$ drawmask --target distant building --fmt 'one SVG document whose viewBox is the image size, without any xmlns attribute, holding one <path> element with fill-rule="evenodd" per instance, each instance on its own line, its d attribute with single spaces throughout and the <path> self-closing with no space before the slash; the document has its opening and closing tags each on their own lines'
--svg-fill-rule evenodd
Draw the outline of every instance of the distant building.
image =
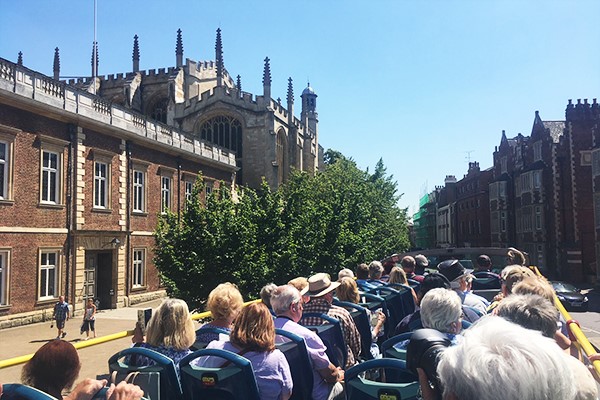
<svg viewBox="0 0 600 400">
<path fill-rule="evenodd" d="M 469 172 L 459 181 L 447 176 L 445 186 L 436 188 L 437 225 L 435 243 L 436 247 L 475 247 L 483 246 L 504 247 L 514 246 L 528 252 L 531 263 L 540 267 L 551 278 L 592 281 L 598 278 L 597 256 L 600 251 L 600 106 L 594 98 L 592 102 L 578 100 L 576 105 L 569 100 L 563 121 L 543 121 L 536 110 L 531 136 L 518 135 L 509 139 L 503 130 L 501 139 L 493 154 L 493 167 L 480 172 L 478 163 L 469 163 Z"/>
<path fill-rule="evenodd" d="M 317 95 L 310 86 L 303 90 L 301 117 L 295 118 L 293 86 L 289 79 L 286 106 L 271 98 L 271 77 L 268 57 L 263 68 L 263 94 L 256 96 L 242 91 L 240 76 L 234 81 L 223 67 L 221 33 L 217 30 L 215 61 L 196 62 L 184 59 L 181 32 L 177 35 L 175 67 L 140 72 L 138 37 L 134 38 L 133 71 L 101 77 L 61 81 L 59 52 L 56 48 L 53 78 L 23 67 L 21 54 L 16 64 L 0 58 L 0 328 L 51 318 L 52 307 L 60 294 L 65 294 L 79 313 L 87 297 L 98 298 L 101 308 L 120 307 L 165 295 L 153 261 L 154 231 L 160 214 L 167 211 L 180 212 L 190 197 L 198 174 L 202 174 L 208 192 L 222 184 L 235 190 L 236 183 L 258 188 L 264 178 L 273 189 L 286 180 L 293 168 L 312 173 L 319 167 L 322 150 L 318 144 Z M 97 57 L 92 58 L 92 77 L 98 69 Z"/>
</svg>

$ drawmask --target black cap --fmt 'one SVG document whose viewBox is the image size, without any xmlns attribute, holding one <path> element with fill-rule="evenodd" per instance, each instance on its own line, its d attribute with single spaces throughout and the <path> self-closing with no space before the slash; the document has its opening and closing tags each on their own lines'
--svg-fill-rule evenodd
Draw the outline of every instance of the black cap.
<svg viewBox="0 0 600 400">
<path fill-rule="evenodd" d="M 447 260 L 438 264 L 438 269 L 440 273 L 444 276 L 451 282 L 456 280 L 471 273 L 474 270 L 465 269 L 463 265 L 457 260 Z"/>
</svg>

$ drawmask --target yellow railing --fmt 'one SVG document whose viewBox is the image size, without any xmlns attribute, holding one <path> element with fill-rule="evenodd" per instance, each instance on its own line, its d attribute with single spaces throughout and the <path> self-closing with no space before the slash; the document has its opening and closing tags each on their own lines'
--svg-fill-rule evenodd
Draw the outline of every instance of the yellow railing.
<svg viewBox="0 0 600 400">
<path fill-rule="evenodd" d="M 123 331 L 112 334 L 99 337 L 84 341 L 73 343 L 73 344 L 76 349 L 80 349 L 104 343 L 133 335 L 134 331 L 133 329 L 131 330 Z M 25 363 L 33 357 L 33 353 L 25 355 L 11 358 L 4 360 L 0 360 L 0 369 L 6 368 Z M 210 311 L 193 314 L 191 317 L 194 321 L 211 317 Z M 251 300 L 243 304 L 245 306 L 262 300 Z"/>
<path fill-rule="evenodd" d="M 596 351 L 581 329 L 578 322 L 572 318 L 555 293 L 554 298 L 554 303 L 567 323 L 568 328 L 572 339 L 574 338 L 573 343 L 576 346 L 580 353 L 583 352 L 588 357 L 593 354 L 597 353 Z M 600 375 L 600 359 L 592 363 L 596 372 Z M 536 266 L 529 267 L 532 268 L 538 276 L 543 276 Z"/>
</svg>

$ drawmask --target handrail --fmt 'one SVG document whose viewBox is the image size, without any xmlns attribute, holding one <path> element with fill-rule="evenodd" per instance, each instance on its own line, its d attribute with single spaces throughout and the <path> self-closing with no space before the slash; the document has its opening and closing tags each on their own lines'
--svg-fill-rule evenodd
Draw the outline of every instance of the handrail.
<svg viewBox="0 0 600 400">
<path fill-rule="evenodd" d="M 76 349 L 80 349 L 100 344 L 134 335 L 134 330 L 133 330 L 122 331 L 112 334 L 99 337 L 84 341 L 73 343 L 73 345 Z M 6 368 L 25 363 L 33 357 L 34 353 L 2 360 L 0 360 L 0 369 Z M 211 311 L 207 311 L 205 312 L 192 314 L 191 318 L 194 320 L 198 320 L 211 317 Z M 243 306 L 262 301 L 259 299 L 245 302 Z"/>
<path fill-rule="evenodd" d="M 585 353 L 586 357 L 588 357 L 593 354 L 597 353 L 597 352 L 587 338 L 581 329 L 578 322 L 572 318 L 555 293 L 554 295 L 554 303 L 567 323 L 567 326 L 569 330 L 571 340 L 574 341 L 576 346 Z M 595 372 L 600 375 L 600 359 L 592 362 Z M 543 277 L 539 270 L 536 266 L 529 266 L 538 276 Z"/>
</svg>

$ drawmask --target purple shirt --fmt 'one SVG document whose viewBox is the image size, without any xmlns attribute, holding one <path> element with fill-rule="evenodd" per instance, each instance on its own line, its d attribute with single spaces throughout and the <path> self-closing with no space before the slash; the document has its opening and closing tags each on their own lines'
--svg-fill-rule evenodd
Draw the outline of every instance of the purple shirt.
<svg viewBox="0 0 600 400">
<path fill-rule="evenodd" d="M 251 362 L 257 382 L 260 398 L 267 400 L 278 400 L 284 398 L 288 398 L 292 392 L 293 384 L 292 378 L 288 363 L 283 353 L 276 348 L 273 352 L 246 352 L 242 356 L 246 358 Z M 214 356 L 204 356 L 192 361 L 190 364 L 196 366 L 218 368 L 226 362 L 224 359 Z M 238 354 L 241 351 L 228 341 L 213 341 L 208 344 L 207 349 L 224 349 Z"/>
<path fill-rule="evenodd" d="M 328 398 L 332 388 L 332 385 L 325 382 L 317 370 L 328 368 L 330 361 L 326 354 L 326 347 L 318 335 L 314 332 L 285 317 L 277 317 L 274 322 L 275 327 L 292 333 L 304 338 L 308 354 L 312 362 L 313 376 L 313 383 L 312 398 L 315 400 L 324 400 Z M 280 343 L 288 341 L 287 338 L 277 335 L 275 340 Z"/>
</svg>

